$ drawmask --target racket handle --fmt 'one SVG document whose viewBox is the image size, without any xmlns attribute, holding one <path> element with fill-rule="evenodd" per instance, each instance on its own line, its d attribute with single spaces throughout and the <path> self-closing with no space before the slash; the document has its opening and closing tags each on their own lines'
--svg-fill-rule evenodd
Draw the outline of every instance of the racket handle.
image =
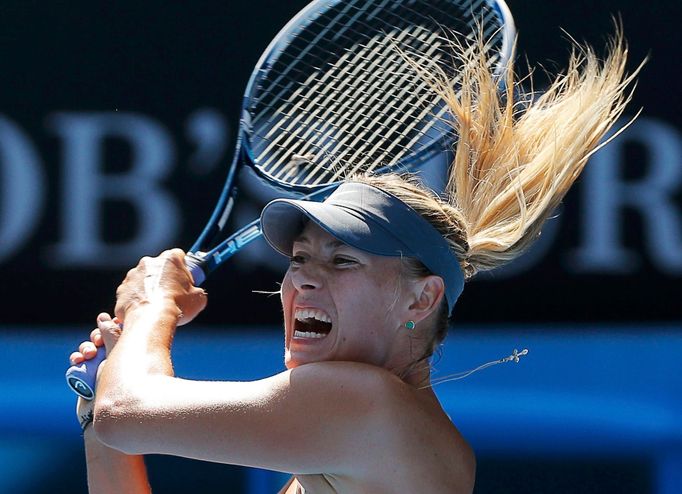
<svg viewBox="0 0 682 494">
<path fill-rule="evenodd" d="M 65 375 L 68 386 L 78 395 L 86 400 L 92 400 L 95 395 L 95 384 L 98 367 L 105 358 L 106 354 L 104 347 L 99 347 L 96 356 L 92 359 L 84 361 L 77 365 L 72 366 L 67 370 Z"/>
<path fill-rule="evenodd" d="M 204 270 L 205 261 L 200 257 L 194 253 L 188 252 L 185 257 L 185 264 L 189 270 L 192 276 L 194 286 L 199 286 L 205 281 L 206 277 L 206 273 Z"/>
</svg>

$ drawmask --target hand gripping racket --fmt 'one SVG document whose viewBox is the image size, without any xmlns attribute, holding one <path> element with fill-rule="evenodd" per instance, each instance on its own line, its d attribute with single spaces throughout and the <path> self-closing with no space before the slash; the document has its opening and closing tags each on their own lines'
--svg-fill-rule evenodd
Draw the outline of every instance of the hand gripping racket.
<svg viewBox="0 0 682 494">
<path fill-rule="evenodd" d="M 223 190 L 210 219 L 187 256 L 187 263 L 197 287 L 220 265 L 262 233 L 257 219 L 228 237 L 225 230 L 237 193 L 236 181 L 241 169 L 247 165 L 269 185 L 306 196 L 313 200 L 322 200 L 334 186 L 353 173 L 370 171 L 376 173 L 414 170 L 447 148 L 449 127 L 446 121 L 447 107 L 400 52 L 412 53 L 436 67 L 457 84 L 458 68 L 450 50 L 452 36 L 460 37 L 466 47 L 482 34 L 490 62 L 499 72 L 511 56 L 515 33 L 512 17 L 503 0 L 315 0 L 296 15 L 270 43 L 254 69 L 244 94 L 237 147 Z M 91 360 L 67 371 L 67 382 L 80 395 L 91 399 L 94 395 L 94 380 L 97 362 Z"/>
</svg>

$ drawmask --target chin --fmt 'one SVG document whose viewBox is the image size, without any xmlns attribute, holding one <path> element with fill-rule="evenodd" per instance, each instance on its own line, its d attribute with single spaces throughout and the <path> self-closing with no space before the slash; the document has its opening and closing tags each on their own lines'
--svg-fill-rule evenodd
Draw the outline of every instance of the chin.
<svg viewBox="0 0 682 494">
<path fill-rule="evenodd" d="M 301 361 L 300 363 L 297 359 L 292 358 L 290 351 L 286 348 L 284 358 L 284 362 L 285 368 L 290 370 L 295 368 L 301 365 Z"/>
<path fill-rule="evenodd" d="M 312 358 L 311 359 L 309 355 L 308 358 L 304 358 L 292 356 L 290 351 L 286 349 L 285 353 L 284 362 L 285 368 L 290 370 L 303 365 L 318 362 L 326 360 L 324 359 Z"/>
</svg>

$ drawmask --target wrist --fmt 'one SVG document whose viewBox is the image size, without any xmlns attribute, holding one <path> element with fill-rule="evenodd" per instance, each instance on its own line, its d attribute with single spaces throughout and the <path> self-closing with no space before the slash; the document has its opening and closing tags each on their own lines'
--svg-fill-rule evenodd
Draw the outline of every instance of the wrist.
<svg viewBox="0 0 682 494">
<path fill-rule="evenodd" d="M 134 321 L 140 319 L 147 319 L 152 318 L 166 322 L 171 322 L 177 324 L 178 320 L 182 318 L 182 312 L 175 302 L 171 299 L 161 299 L 153 301 L 146 301 L 139 303 L 125 311 L 123 321 L 128 327 Z"/>
<path fill-rule="evenodd" d="M 92 407 L 88 407 L 88 410 L 82 413 L 79 413 L 78 416 L 79 424 L 84 435 L 88 428 L 89 429 L 93 422 L 94 418 L 94 411 Z"/>
</svg>

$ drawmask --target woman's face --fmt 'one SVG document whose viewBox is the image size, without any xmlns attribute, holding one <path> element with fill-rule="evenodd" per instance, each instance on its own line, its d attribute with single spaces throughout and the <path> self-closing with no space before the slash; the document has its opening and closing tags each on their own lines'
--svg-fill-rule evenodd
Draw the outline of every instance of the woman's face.
<svg viewBox="0 0 682 494">
<path fill-rule="evenodd" d="M 396 347 L 397 334 L 402 323 L 401 319 L 406 298 L 408 281 L 401 279 L 401 263 L 399 258 L 372 255 L 342 243 L 310 221 L 294 243 L 290 266 L 284 278 L 281 291 L 285 326 L 285 363 L 288 369 L 312 362 L 338 360 L 363 362 L 386 367 Z"/>
</svg>

